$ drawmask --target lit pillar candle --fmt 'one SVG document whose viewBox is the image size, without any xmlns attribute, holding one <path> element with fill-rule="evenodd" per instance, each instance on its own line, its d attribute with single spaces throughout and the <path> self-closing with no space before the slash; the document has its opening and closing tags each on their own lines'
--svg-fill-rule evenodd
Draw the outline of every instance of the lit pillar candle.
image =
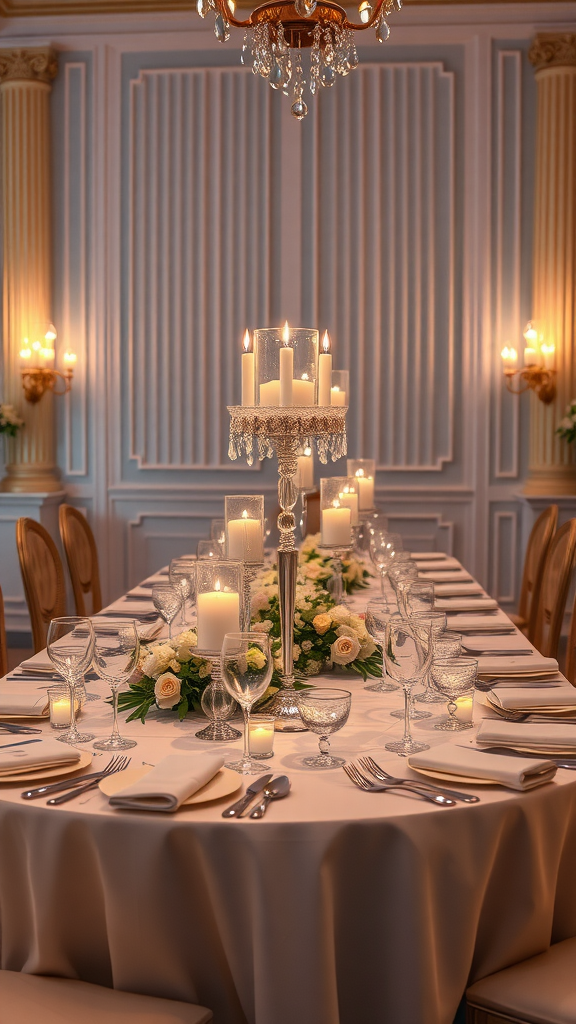
<svg viewBox="0 0 576 1024">
<path fill-rule="evenodd" d="M 70 697 L 61 697 L 51 702 L 50 709 L 50 722 L 55 726 L 66 726 L 70 725 L 71 709 Z"/>
<path fill-rule="evenodd" d="M 456 700 L 457 709 L 454 716 L 463 724 L 472 722 L 473 716 L 474 696 L 471 694 L 458 697 Z"/>
<path fill-rule="evenodd" d="M 331 404 L 338 404 L 331 402 L 332 362 L 332 356 L 330 350 L 331 345 L 329 335 L 325 330 L 322 341 L 322 351 L 319 356 L 318 379 L 318 406 L 327 406 Z"/>
<path fill-rule="evenodd" d="M 350 545 L 351 541 L 351 512 L 350 508 L 335 505 L 334 507 L 322 509 L 321 520 L 321 529 L 322 543 L 327 546 L 338 547 L 342 546 L 345 547 Z"/>
<path fill-rule="evenodd" d="M 228 521 L 227 526 L 228 543 L 227 548 L 227 558 L 244 561 L 263 562 L 263 525 L 259 519 L 248 518 L 248 514 L 245 509 L 241 518 Z"/>
<path fill-rule="evenodd" d="M 359 509 L 362 510 L 374 508 L 374 479 L 371 477 L 366 477 L 363 470 L 361 469 L 356 472 L 356 478 L 359 495 Z"/>
<path fill-rule="evenodd" d="M 284 407 L 293 406 L 293 350 L 289 344 L 290 337 L 288 323 L 286 322 L 283 329 L 283 345 L 279 351 L 280 406 Z"/>
<path fill-rule="evenodd" d="M 516 348 L 505 346 L 501 353 L 502 363 L 504 371 L 516 371 L 518 358 Z"/>
<path fill-rule="evenodd" d="M 359 522 L 358 512 L 359 506 L 359 498 L 357 493 L 345 487 L 339 495 L 341 505 L 350 509 L 351 515 L 351 526 L 357 526 Z"/>
<path fill-rule="evenodd" d="M 254 354 L 252 350 L 250 334 L 247 329 L 244 335 L 243 346 L 244 350 L 242 356 L 242 406 L 254 406 L 255 402 L 254 371 Z"/>
<path fill-rule="evenodd" d="M 310 406 L 314 405 L 314 382 L 309 380 L 307 374 L 304 374 L 301 379 L 293 378 L 293 391 L 292 389 L 293 403 L 296 406 Z"/>
<path fill-rule="evenodd" d="M 269 754 L 273 751 L 274 743 L 274 720 L 264 721 L 256 715 L 249 723 L 249 745 L 251 755 L 258 755 Z"/>
<path fill-rule="evenodd" d="M 300 490 L 310 490 L 314 488 L 314 469 L 313 456 L 311 450 L 307 449 L 304 455 L 297 457 L 297 471 L 295 477 L 295 486 Z"/>
<path fill-rule="evenodd" d="M 231 632 L 239 632 L 240 626 L 240 612 L 239 593 L 222 591 L 217 580 L 216 590 L 197 594 L 197 645 L 199 650 L 214 651 L 220 651 L 225 634 Z"/>
<path fill-rule="evenodd" d="M 271 380 L 271 381 L 260 384 L 260 406 L 280 406 L 280 380 Z"/>
<path fill-rule="evenodd" d="M 346 393 L 336 386 L 331 388 L 330 395 L 330 404 L 333 406 L 346 406 Z"/>
</svg>

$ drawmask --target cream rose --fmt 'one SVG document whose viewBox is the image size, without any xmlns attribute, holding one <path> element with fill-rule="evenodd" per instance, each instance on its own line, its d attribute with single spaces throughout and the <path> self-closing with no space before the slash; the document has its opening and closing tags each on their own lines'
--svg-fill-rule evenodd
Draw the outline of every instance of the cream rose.
<svg viewBox="0 0 576 1024">
<path fill-rule="evenodd" d="M 312 623 L 316 631 L 319 635 L 323 635 L 330 629 L 332 622 L 331 615 L 325 613 L 316 615 L 312 621 Z"/>
<path fill-rule="evenodd" d="M 331 645 L 331 659 L 335 664 L 344 665 L 351 663 L 358 655 L 360 651 L 360 644 L 356 638 L 347 636 L 339 636 L 337 640 Z"/>
<path fill-rule="evenodd" d="M 181 684 L 181 680 L 171 673 L 167 672 L 157 678 L 154 691 L 157 706 L 161 709 L 171 709 L 180 702 Z"/>
</svg>

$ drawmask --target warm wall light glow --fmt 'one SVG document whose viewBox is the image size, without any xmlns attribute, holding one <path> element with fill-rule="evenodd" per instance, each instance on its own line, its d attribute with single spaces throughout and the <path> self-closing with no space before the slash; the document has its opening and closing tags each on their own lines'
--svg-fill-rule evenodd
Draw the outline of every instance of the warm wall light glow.
<svg viewBox="0 0 576 1024">
<path fill-rule="evenodd" d="M 325 330 L 322 339 L 322 349 L 324 353 L 329 353 L 331 349 L 331 344 L 330 337 L 327 330 Z"/>
<path fill-rule="evenodd" d="M 501 357 L 503 361 L 503 367 L 505 371 L 510 370 L 515 371 L 517 367 L 517 360 L 518 358 L 517 351 L 512 347 L 505 346 L 501 352 Z"/>
<path fill-rule="evenodd" d="M 244 334 L 243 341 L 243 348 L 245 353 L 251 352 L 252 348 L 252 341 L 250 333 L 248 329 L 246 329 Z"/>
<path fill-rule="evenodd" d="M 372 7 L 368 0 L 363 0 L 360 4 L 358 9 L 359 11 L 360 19 L 364 24 L 368 23 L 372 14 Z"/>
<path fill-rule="evenodd" d="M 288 321 L 286 321 L 283 328 L 282 333 L 282 339 L 285 345 L 288 345 L 290 340 L 290 331 Z"/>
<path fill-rule="evenodd" d="M 540 347 L 540 350 L 544 367 L 548 369 L 553 369 L 555 362 L 555 346 L 543 343 Z"/>
<path fill-rule="evenodd" d="M 53 324 L 49 324 L 44 336 L 46 341 L 54 341 L 57 337 L 57 333 L 55 328 Z"/>
<path fill-rule="evenodd" d="M 63 356 L 63 361 L 66 366 L 70 368 L 74 366 L 77 361 L 77 355 L 70 351 L 66 351 Z"/>
<path fill-rule="evenodd" d="M 534 346 L 538 339 L 538 334 L 536 330 L 532 321 L 528 321 L 524 330 L 523 335 L 529 347 L 534 347 Z"/>
<path fill-rule="evenodd" d="M 27 346 L 28 347 L 23 347 L 20 351 L 19 355 L 21 360 L 26 361 L 31 359 L 32 353 L 31 347 Z"/>
</svg>

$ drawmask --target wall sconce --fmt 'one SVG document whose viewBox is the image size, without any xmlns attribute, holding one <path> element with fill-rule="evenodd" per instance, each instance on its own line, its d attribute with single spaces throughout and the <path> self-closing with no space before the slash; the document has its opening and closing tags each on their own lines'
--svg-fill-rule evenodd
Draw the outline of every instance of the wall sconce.
<svg viewBox="0 0 576 1024">
<path fill-rule="evenodd" d="M 20 353 L 22 384 L 26 400 L 33 404 L 38 403 L 47 389 L 58 395 L 62 395 L 70 391 L 77 357 L 75 353 L 68 351 L 63 355 L 64 373 L 54 369 L 55 351 L 53 345 L 57 335 L 53 325 L 49 323 L 42 340 L 36 340 L 31 343 L 26 337 Z M 58 390 L 58 385 L 61 380 L 63 387 Z"/>
<path fill-rule="evenodd" d="M 518 368 L 518 354 L 515 348 L 507 346 L 501 352 L 502 363 L 507 389 L 514 394 L 520 394 L 531 389 L 541 401 L 547 404 L 551 403 L 556 396 L 556 388 L 554 380 L 556 373 L 554 366 L 555 360 L 555 346 L 543 343 L 543 335 L 539 335 L 534 325 L 533 321 L 529 321 L 523 334 L 526 343 L 523 358 L 523 367 Z"/>
</svg>

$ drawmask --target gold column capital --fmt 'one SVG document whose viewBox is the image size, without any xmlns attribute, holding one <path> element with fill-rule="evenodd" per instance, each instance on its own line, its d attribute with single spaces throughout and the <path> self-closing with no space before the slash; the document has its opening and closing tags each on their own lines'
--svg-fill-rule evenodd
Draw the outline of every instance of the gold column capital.
<svg viewBox="0 0 576 1024">
<path fill-rule="evenodd" d="M 56 52 L 50 47 L 9 48 L 0 48 L 0 85 L 10 82 L 21 81 L 38 82 L 48 84 L 56 77 L 58 70 L 58 64 Z"/>
<path fill-rule="evenodd" d="M 529 60 L 537 72 L 556 67 L 576 67 L 576 33 L 556 32 L 543 32 L 537 34 L 530 48 L 528 55 Z"/>
</svg>

